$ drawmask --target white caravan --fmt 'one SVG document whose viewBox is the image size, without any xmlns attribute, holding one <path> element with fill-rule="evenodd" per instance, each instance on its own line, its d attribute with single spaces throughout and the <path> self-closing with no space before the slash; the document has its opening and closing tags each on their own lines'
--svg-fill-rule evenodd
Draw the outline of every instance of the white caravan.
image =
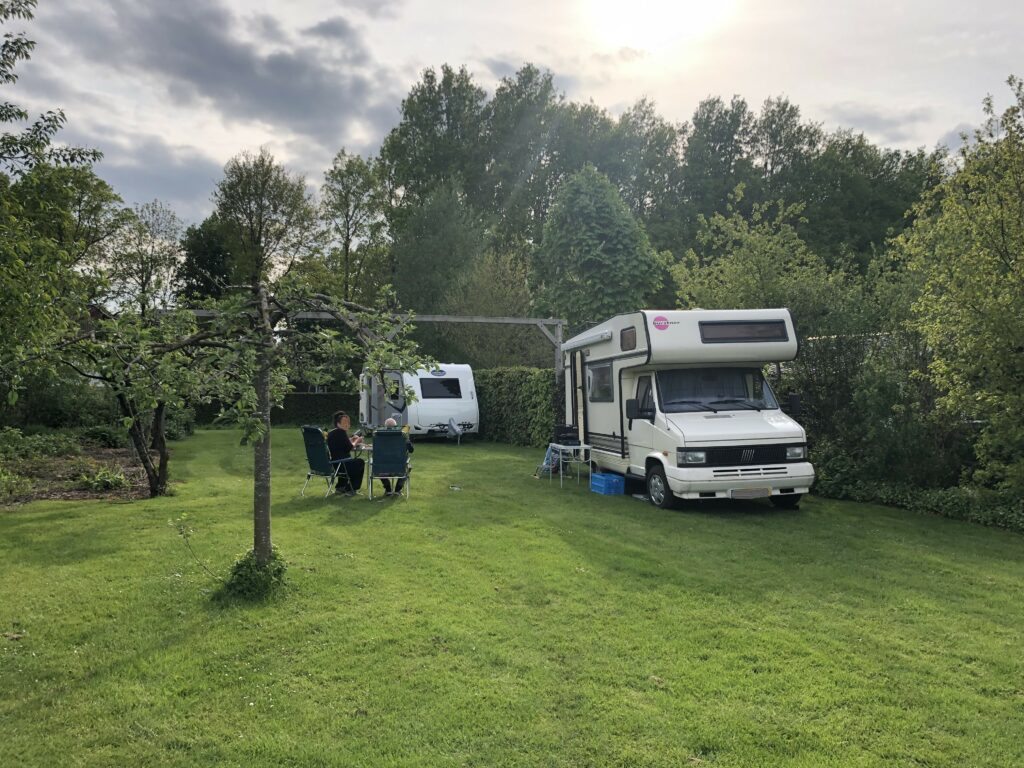
<svg viewBox="0 0 1024 768">
<path fill-rule="evenodd" d="M 688 499 L 769 497 L 776 506 L 795 507 L 814 481 L 814 469 L 808 461 L 805 430 L 782 410 L 762 372 L 766 363 L 794 360 L 799 348 L 789 309 L 642 311 L 619 315 L 568 340 L 563 346 L 565 366 L 566 423 L 575 425 L 583 442 L 592 446 L 592 460 L 600 469 L 644 479 L 652 504 L 671 508 L 677 497 Z"/>
<path fill-rule="evenodd" d="M 473 434 L 479 432 L 479 410 L 471 366 L 463 364 L 441 364 L 433 370 L 421 369 L 412 374 L 395 371 L 385 371 L 385 385 L 364 371 L 360 378 L 360 424 L 372 428 L 381 427 L 387 418 L 392 417 L 402 426 L 408 425 L 411 435 L 445 435 L 450 431 L 450 424 L 455 424 L 462 433 Z M 415 401 L 406 401 L 403 388 L 410 388 L 415 394 Z"/>
</svg>

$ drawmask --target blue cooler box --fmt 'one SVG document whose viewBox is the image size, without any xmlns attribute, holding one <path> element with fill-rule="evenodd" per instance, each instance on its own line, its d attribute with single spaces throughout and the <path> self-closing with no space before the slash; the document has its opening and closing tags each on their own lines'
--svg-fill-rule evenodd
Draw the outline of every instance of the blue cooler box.
<svg viewBox="0 0 1024 768">
<path fill-rule="evenodd" d="M 590 491 L 605 495 L 620 495 L 624 494 L 624 477 L 620 475 L 607 473 L 595 473 L 591 475 Z"/>
</svg>

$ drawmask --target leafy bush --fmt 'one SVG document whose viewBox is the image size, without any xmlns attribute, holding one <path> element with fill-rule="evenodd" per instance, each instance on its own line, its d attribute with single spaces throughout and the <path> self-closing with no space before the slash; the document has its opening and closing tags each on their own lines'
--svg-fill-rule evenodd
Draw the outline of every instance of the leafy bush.
<svg viewBox="0 0 1024 768">
<path fill-rule="evenodd" d="M 0 424 L 24 428 L 30 425 L 61 429 L 110 423 L 117 418 L 117 406 L 109 390 L 89 383 L 76 376 L 65 378 L 44 374 L 27 377 L 15 405 L 4 408 L 0 417 Z"/>
<path fill-rule="evenodd" d="M 31 459 L 43 456 L 62 456 L 77 455 L 81 450 L 76 435 L 62 432 L 53 432 L 28 435 L 23 435 L 20 429 L 9 427 L 0 428 L 0 458 L 7 459 Z"/>
<path fill-rule="evenodd" d="M 80 475 L 78 483 L 80 487 L 88 490 L 99 491 L 115 490 L 129 486 L 129 482 L 123 471 L 119 468 L 100 468 L 93 473 Z"/>
<path fill-rule="evenodd" d="M 31 486 L 30 481 L 26 478 L 22 477 L 0 463 L 0 498 L 13 496 L 27 491 Z"/>
<path fill-rule="evenodd" d="M 287 563 L 281 556 L 277 548 L 273 546 L 270 559 L 265 567 L 258 566 L 254 550 L 250 550 L 238 558 L 234 564 L 221 592 L 221 597 L 255 600 L 267 597 L 284 585 Z"/>
<path fill-rule="evenodd" d="M 192 435 L 195 429 L 196 417 L 195 411 L 189 407 L 177 408 L 169 407 L 165 415 L 165 435 L 168 440 L 180 440 Z"/>
<path fill-rule="evenodd" d="M 554 372 L 550 369 L 541 369 L 522 367 L 508 367 L 483 370 L 474 373 L 480 412 L 480 433 L 485 439 L 517 445 L 544 447 L 550 442 L 556 420 L 556 414 L 561 415 L 560 405 L 557 401 Z"/>
<path fill-rule="evenodd" d="M 127 443 L 127 437 L 123 428 L 112 425 L 95 425 L 89 427 L 83 428 L 79 433 L 83 441 L 102 448 L 117 448 L 124 447 Z"/>
</svg>

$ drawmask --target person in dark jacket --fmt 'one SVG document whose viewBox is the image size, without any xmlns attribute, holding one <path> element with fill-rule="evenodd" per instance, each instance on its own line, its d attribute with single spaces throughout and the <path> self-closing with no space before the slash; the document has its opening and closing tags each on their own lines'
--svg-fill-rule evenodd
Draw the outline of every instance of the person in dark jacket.
<svg viewBox="0 0 1024 768">
<path fill-rule="evenodd" d="M 341 463 L 350 481 L 349 492 L 355 492 L 360 488 L 363 479 L 365 463 L 363 459 L 352 456 L 353 449 L 362 446 L 362 437 L 358 435 L 350 438 L 347 431 L 351 426 L 350 416 L 345 411 L 337 411 L 333 418 L 334 428 L 328 433 L 326 438 L 332 462 Z"/>
<path fill-rule="evenodd" d="M 390 480 L 386 478 L 380 478 L 384 487 L 385 495 L 400 495 L 404 486 L 405 478 L 399 478 L 396 483 L 394 491 L 392 489 Z M 397 421 L 393 418 L 387 418 L 384 424 L 385 428 L 393 429 L 397 427 Z M 407 439 L 406 444 L 407 452 L 411 454 L 414 450 L 412 442 Z"/>
</svg>

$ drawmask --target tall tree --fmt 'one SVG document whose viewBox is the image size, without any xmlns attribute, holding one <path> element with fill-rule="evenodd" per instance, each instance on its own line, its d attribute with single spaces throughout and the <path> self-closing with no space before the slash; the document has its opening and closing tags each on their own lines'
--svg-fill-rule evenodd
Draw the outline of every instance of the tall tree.
<svg viewBox="0 0 1024 768">
<path fill-rule="evenodd" d="M 60 109 L 46 112 L 25 128 L 17 127 L 30 119 L 27 111 L 12 102 L 0 98 L 0 297 L 0 326 L 5 331 L 0 346 L 0 376 L 8 382 L 8 399 L 16 400 L 22 364 L 68 324 L 68 306 L 73 306 L 78 277 L 71 269 L 78 255 L 77 238 L 71 241 L 77 245 L 69 248 L 66 236 L 72 234 L 64 225 L 73 218 L 73 210 L 65 200 L 49 201 L 42 173 L 25 179 L 36 166 L 48 163 L 68 165 L 95 161 L 101 156 L 97 151 L 68 147 L 55 147 L 50 144 L 66 120 Z M 0 87 L 12 86 L 17 80 L 16 65 L 30 57 L 35 45 L 23 32 L 6 32 L 0 44 Z M 0 0 L 0 24 L 6 27 L 11 21 L 31 21 L 36 0 Z M 39 216 L 47 207 L 53 215 Z M 22 180 L 12 187 L 12 179 Z"/>
<path fill-rule="evenodd" d="M 497 240 L 501 247 L 515 249 L 515 242 L 539 242 L 548 201 L 547 194 L 552 142 L 559 125 L 561 100 L 555 90 L 551 73 L 527 63 L 512 77 L 502 78 L 486 110 L 486 190 L 488 197 L 484 210 L 494 213 L 497 218 Z"/>
<path fill-rule="evenodd" d="M 752 143 L 752 155 L 761 177 L 761 199 L 768 202 L 783 201 L 791 203 L 802 202 L 805 190 L 800 184 L 806 180 L 810 165 L 819 152 L 824 136 L 821 128 L 818 124 L 801 121 L 800 108 L 784 97 L 767 98 L 754 124 Z"/>
<path fill-rule="evenodd" d="M 453 290 L 463 281 L 485 249 L 486 243 L 484 226 L 458 189 L 447 185 L 436 189 L 419 205 L 411 208 L 393 247 L 393 256 L 396 266 L 395 286 L 400 304 L 419 312 L 442 312 L 454 309 L 450 302 Z"/>
<path fill-rule="evenodd" d="M 682 173 L 682 183 L 688 204 L 683 212 L 690 242 L 698 229 L 698 216 L 709 218 L 716 213 L 724 213 L 729 205 L 730 196 L 740 183 L 748 188 L 755 184 L 757 178 L 752 157 L 755 118 L 744 99 L 734 96 L 728 105 L 719 97 L 704 99 L 694 112 L 684 154 L 685 163 Z"/>
<path fill-rule="evenodd" d="M 175 295 L 175 281 L 182 255 L 179 241 L 181 236 L 181 222 L 173 210 L 158 200 L 134 207 L 133 214 L 108 248 L 104 266 L 119 292 L 113 299 L 132 303 L 140 316 L 144 317 L 154 310 L 169 309 Z"/>
<path fill-rule="evenodd" d="M 251 358 L 254 371 L 252 412 L 248 422 L 254 446 L 254 551 L 258 566 L 265 567 L 271 558 L 271 407 L 275 389 L 285 386 L 275 337 L 278 309 L 275 305 L 274 285 L 311 246 L 315 236 L 315 211 L 303 177 L 289 174 L 264 148 L 258 154 L 242 153 L 229 161 L 214 194 L 217 215 L 238 248 L 239 275 L 244 281 L 244 293 L 224 305 L 226 321 L 237 323 L 240 343 L 236 352 L 241 359 Z"/>
<path fill-rule="evenodd" d="M 536 303 L 541 310 L 566 318 L 575 329 L 620 312 L 632 311 L 644 305 L 645 298 L 659 287 L 659 257 L 651 247 L 642 226 L 635 219 L 607 177 L 589 165 L 567 180 L 558 193 L 545 225 L 543 245 L 536 251 L 532 264 L 531 275 Z"/>
<path fill-rule="evenodd" d="M 175 281 L 178 288 L 179 298 L 189 301 L 195 301 L 209 298 L 216 299 L 221 297 L 226 287 L 236 281 L 232 278 L 233 264 L 233 251 L 229 237 L 217 214 L 213 213 L 197 225 L 192 225 L 187 228 L 181 242 L 182 258 Z"/>
<path fill-rule="evenodd" d="M 471 75 L 465 67 L 455 70 L 443 64 L 439 78 L 434 68 L 425 69 L 420 80 L 402 102 L 400 123 L 385 137 L 379 156 L 405 199 L 412 203 L 421 202 L 431 190 L 443 184 L 456 185 L 469 194 L 475 202 L 480 198 L 484 163 L 483 152 L 485 91 L 474 83 Z"/>
<path fill-rule="evenodd" d="M 981 433 L 977 448 L 982 465 L 975 479 L 1024 494 L 1024 235 L 1024 82 L 1013 76 L 1008 81 L 1014 98 L 1010 107 L 997 114 L 990 96 L 984 103 L 986 122 L 960 150 L 961 168 L 929 195 L 919 208 L 917 222 L 900 238 L 899 247 L 925 280 L 923 292 L 915 307 L 918 325 L 935 353 L 929 373 L 946 394 L 941 403 L 952 419 L 978 419 Z"/>
<path fill-rule="evenodd" d="M 670 123 L 657 114 L 653 102 L 644 98 L 623 112 L 616 123 L 607 172 L 612 181 L 617 183 L 621 195 L 633 213 L 643 224 L 654 246 L 660 250 L 678 250 L 683 233 L 680 227 L 679 214 L 682 201 L 682 182 L 683 152 L 689 127 Z"/>
<path fill-rule="evenodd" d="M 865 270 L 873 255 L 883 250 L 887 239 L 898 234 L 912 221 L 906 216 L 917 201 L 940 180 L 942 153 L 908 152 L 878 148 L 861 134 L 843 130 L 826 137 L 823 150 L 812 160 L 802 189 L 807 223 L 800 229 L 807 243 L 835 266 L 849 254 L 861 271 Z"/>
<path fill-rule="evenodd" d="M 372 253 L 373 245 L 383 225 L 383 194 L 373 159 L 367 160 L 358 155 L 350 155 L 343 149 L 338 152 L 325 176 L 325 182 L 321 190 L 322 199 L 321 212 L 332 239 L 329 255 L 329 266 L 342 276 L 342 297 L 346 300 L 353 300 L 355 288 L 359 283 L 367 261 L 365 257 Z"/>
</svg>

